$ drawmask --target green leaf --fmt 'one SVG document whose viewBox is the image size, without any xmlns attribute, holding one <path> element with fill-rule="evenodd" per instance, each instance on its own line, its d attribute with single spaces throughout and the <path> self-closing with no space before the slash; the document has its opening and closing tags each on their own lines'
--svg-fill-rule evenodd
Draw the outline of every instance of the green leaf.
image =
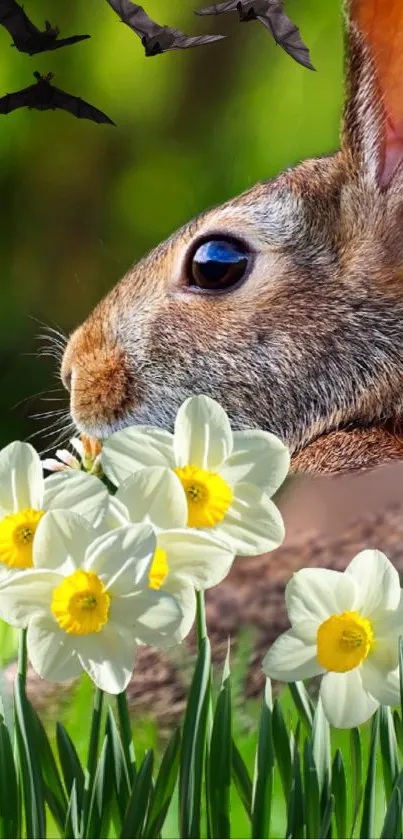
<svg viewBox="0 0 403 839">
<path fill-rule="evenodd" d="M 67 799 L 60 776 L 58 767 L 44 727 L 36 711 L 32 709 L 33 716 L 35 721 L 39 759 L 41 764 L 45 791 L 45 798 L 52 813 L 60 828 L 63 830 L 66 821 L 67 807 Z"/>
<path fill-rule="evenodd" d="M 277 764 L 279 771 L 285 800 L 288 800 L 291 792 L 292 778 L 292 759 L 290 741 L 289 735 L 280 704 L 276 698 L 273 707 L 272 723 L 273 743 Z"/>
<path fill-rule="evenodd" d="M 321 791 L 330 786 L 331 770 L 330 728 L 323 710 L 322 700 L 319 696 L 314 715 L 312 732 L 313 754 L 317 770 L 319 783 Z"/>
<path fill-rule="evenodd" d="M 80 839 L 80 815 L 77 798 L 76 787 L 76 782 L 74 779 L 72 787 L 66 815 L 66 822 L 64 832 L 64 839 Z"/>
<path fill-rule="evenodd" d="M 154 839 L 159 835 L 165 820 L 166 816 L 174 791 L 179 771 L 180 749 L 181 738 L 179 729 L 175 729 L 173 733 L 162 759 L 151 801 L 144 836 L 147 839 Z"/>
<path fill-rule="evenodd" d="M 272 711 L 271 682 L 267 679 L 260 718 L 253 784 L 252 803 L 252 826 L 251 835 L 252 839 L 265 839 L 269 836 L 271 811 L 274 767 L 275 762 L 272 735 Z"/>
<path fill-rule="evenodd" d="M 287 826 L 286 835 L 287 839 L 301 839 L 304 835 L 305 814 L 304 813 L 304 800 L 301 776 L 299 749 L 298 745 L 299 737 L 296 735 L 293 747 L 293 778 L 290 797 L 288 802 L 287 815 Z"/>
<path fill-rule="evenodd" d="M 401 791 L 398 786 L 396 786 L 390 799 L 385 816 L 380 839 L 400 839 L 401 835 L 402 813 L 402 796 Z"/>
<path fill-rule="evenodd" d="M 67 794 L 70 798 L 72 794 L 73 784 L 75 785 L 75 796 L 79 813 L 82 809 L 84 788 L 84 772 L 74 745 L 66 730 L 62 724 L 58 722 L 56 726 L 56 738 L 58 753 Z"/>
<path fill-rule="evenodd" d="M 19 801 L 17 775 L 9 732 L 2 719 L 0 721 L 0 835 L 1 839 L 8 839 L 18 835 L 19 815 Z"/>
<path fill-rule="evenodd" d="M 393 710 L 393 720 L 396 739 L 399 750 L 401 756 L 403 756 L 403 730 L 402 721 L 398 710 Z"/>
<path fill-rule="evenodd" d="M 250 819 L 252 808 L 252 782 L 246 765 L 233 739 L 232 746 L 232 777 L 239 796 L 243 804 L 247 814 Z"/>
<path fill-rule="evenodd" d="M 196 839 L 200 836 L 201 828 L 201 803 L 204 760 L 210 699 L 210 681 L 211 653 L 209 641 L 207 637 L 200 640 L 199 653 L 189 693 L 183 729 L 182 747 L 179 776 L 179 811 L 180 835 L 189 839 Z"/>
<path fill-rule="evenodd" d="M 212 839 L 230 839 L 230 797 L 232 754 L 232 725 L 231 694 L 229 664 L 229 657 L 227 653 L 221 689 L 217 701 L 213 724 L 208 765 L 208 785 L 210 824 Z"/>
<path fill-rule="evenodd" d="M 362 763 L 362 749 L 360 733 L 358 727 L 351 730 L 350 735 L 351 781 L 352 807 L 352 821 L 351 836 L 353 836 L 361 805 L 363 792 Z"/>
<path fill-rule="evenodd" d="M 120 736 L 113 713 L 111 708 L 109 707 L 107 712 L 106 731 L 111 751 L 111 771 L 113 775 L 117 805 L 120 818 L 120 823 L 122 824 L 126 812 L 130 794 L 130 786 L 126 762 Z"/>
<path fill-rule="evenodd" d="M 17 674 L 14 687 L 15 719 L 17 751 L 23 785 L 26 832 L 30 839 L 42 839 L 46 834 L 45 804 L 43 783 L 38 755 L 37 736 L 37 730 L 32 708 L 25 692 L 25 680 L 21 674 Z"/>
<path fill-rule="evenodd" d="M 314 706 L 302 681 L 297 681 L 288 685 L 295 706 L 299 715 L 300 720 L 304 728 L 307 735 L 310 736 L 312 731 L 314 712 Z"/>
<path fill-rule="evenodd" d="M 379 727 L 379 721 L 380 717 L 378 709 L 375 714 L 372 721 L 370 746 L 367 773 L 364 792 L 363 803 L 363 809 L 360 833 L 360 839 L 367 839 L 374 835 L 375 798 L 376 786 L 376 755 Z"/>
<path fill-rule="evenodd" d="M 311 839 L 320 839 L 321 835 L 320 828 L 321 817 L 320 810 L 320 790 L 317 766 L 313 753 L 313 749 L 309 740 L 305 740 L 304 748 L 303 761 L 304 789 L 306 835 Z"/>
<path fill-rule="evenodd" d="M 92 789 L 91 799 L 88 811 L 87 823 L 84 827 L 83 832 L 85 839 L 96 839 L 101 836 L 108 836 L 108 832 L 110 809 L 114 791 L 114 784 L 110 744 L 107 736 L 105 736 L 99 759 Z"/>
<path fill-rule="evenodd" d="M 381 751 L 384 785 L 386 801 L 389 801 L 399 772 L 399 764 L 397 752 L 397 745 L 391 709 L 386 706 L 381 706 L 380 711 L 380 726 L 379 730 L 380 736 L 380 745 Z"/>
<path fill-rule="evenodd" d="M 320 831 L 320 836 L 324 839 L 331 835 L 331 824 L 332 816 L 334 808 L 334 796 L 330 795 L 327 802 L 326 806 L 324 810 Z M 367 839 L 371 839 L 368 836 Z"/>
<path fill-rule="evenodd" d="M 120 839 L 138 839 L 143 835 L 143 831 L 152 792 L 153 753 L 151 749 L 146 754 L 136 777 L 132 790 L 124 823 L 120 835 Z"/>
<path fill-rule="evenodd" d="M 331 789 L 334 799 L 334 810 L 337 834 L 339 839 L 346 839 L 347 835 L 347 787 L 345 767 L 341 751 L 338 748 L 333 763 L 331 777 Z"/>
</svg>

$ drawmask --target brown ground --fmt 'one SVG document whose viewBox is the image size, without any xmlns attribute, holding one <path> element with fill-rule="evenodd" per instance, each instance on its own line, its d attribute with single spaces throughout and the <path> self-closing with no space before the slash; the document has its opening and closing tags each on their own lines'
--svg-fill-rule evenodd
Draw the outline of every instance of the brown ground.
<svg viewBox="0 0 403 839">
<path fill-rule="evenodd" d="M 308 566 L 324 566 L 342 570 L 359 550 L 371 547 L 383 550 L 399 570 L 403 572 L 403 463 L 376 470 L 372 473 L 334 478 L 296 478 L 278 502 L 285 519 L 287 535 L 282 548 L 262 557 L 238 559 L 223 584 L 207 592 L 207 616 L 214 657 L 217 662 L 223 661 L 229 635 L 235 647 L 238 630 L 253 627 L 255 642 L 250 651 L 246 694 L 251 696 L 260 693 L 263 683 L 261 660 L 269 645 L 288 626 L 284 604 L 284 587 L 291 574 L 297 569 Z M 163 655 L 149 648 L 143 648 L 138 656 L 137 669 L 129 688 L 130 701 L 138 712 L 152 713 L 163 723 L 175 717 L 183 708 L 185 689 L 191 673 L 194 654 L 194 635 L 185 644 Z M 55 696 L 55 688 L 40 680 L 32 674 L 30 693 L 36 704 L 42 706 Z"/>
</svg>

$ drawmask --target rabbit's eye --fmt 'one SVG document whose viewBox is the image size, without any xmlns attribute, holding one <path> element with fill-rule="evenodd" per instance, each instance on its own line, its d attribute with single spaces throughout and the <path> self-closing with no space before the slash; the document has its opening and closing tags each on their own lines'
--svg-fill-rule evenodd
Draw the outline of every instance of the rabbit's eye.
<svg viewBox="0 0 403 839">
<path fill-rule="evenodd" d="M 189 265 L 189 280 L 191 288 L 213 292 L 226 290 L 240 281 L 243 277 L 248 266 L 249 256 L 245 248 L 238 242 L 218 239 L 208 241 L 200 245 L 195 252 Z"/>
</svg>

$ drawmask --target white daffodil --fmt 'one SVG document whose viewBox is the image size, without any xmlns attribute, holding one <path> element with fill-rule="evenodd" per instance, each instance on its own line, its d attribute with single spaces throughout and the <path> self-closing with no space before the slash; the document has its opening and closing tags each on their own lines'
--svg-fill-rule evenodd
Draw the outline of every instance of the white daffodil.
<svg viewBox="0 0 403 839">
<path fill-rule="evenodd" d="M 59 682 L 78 676 L 84 668 L 98 687 L 111 693 L 119 693 L 125 689 L 132 674 L 137 641 L 155 646 L 178 643 L 176 633 L 182 617 L 181 609 L 175 599 L 166 593 L 149 589 L 149 574 L 156 547 L 155 533 L 150 525 L 127 526 L 99 536 L 91 525 L 74 512 L 54 511 L 46 514 L 38 526 L 33 551 L 33 568 L 24 572 L 16 572 L 0 582 L 0 616 L 11 625 L 27 628 L 28 655 L 36 672 L 49 681 Z"/>
<path fill-rule="evenodd" d="M 398 638 L 403 632 L 403 600 L 397 571 L 384 554 L 375 550 L 364 550 L 353 559 L 344 573 L 327 569 L 313 568 L 301 570 L 294 575 L 286 587 L 286 604 L 292 628 L 278 638 L 264 658 L 263 669 L 267 676 L 283 681 L 294 681 L 323 674 L 320 691 L 325 713 L 330 723 L 339 728 L 351 728 L 368 720 L 380 704 L 393 705 L 400 703 L 398 665 Z"/>
<path fill-rule="evenodd" d="M 32 567 L 32 552 L 34 536 L 39 523 L 45 512 L 54 509 L 67 509 L 79 512 L 94 526 L 99 525 L 108 508 L 108 491 L 96 477 L 75 470 L 50 476 L 44 480 L 42 466 L 39 456 L 32 446 L 26 443 L 17 441 L 0 450 L 0 574 L 6 572 L 7 568 L 16 569 Z"/>
<path fill-rule="evenodd" d="M 163 466 L 173 470 L 181 483 L 186 495 L 187 505 L 187 526 L 208 532 L 229 543 L 235 553 L 243 555 L 263 553 L 279 546 L 285 537 L 282 517 L 270 498 L 284 481 L 289 468 L 289 451 L 278 438 L 267 432 L 256 430 L 232 432 L 227 414 L 218 403 L 206 396 L 196 396 L 186 400 L 178 411 L 173 435 L 158 428 L 135 426 L 116 432 L 103 445 L 101 460 L 106 475 L 117 485 L 139 469 L 148 466 Z"/>
<path fill-rule="evenodd" d="M 228 544 L 207 531 L 200 531 L 186 527 L 188 513 L 186 497 L 180 481 L 173 470 L 163 467 L 148 467 L 138 471 L 125 480 L 118 489 L 115 496 L 110 496 L 110 508 L 102 526 L 110 528 L 119 527 L 130 522 L 151 522 L 156 532 L 157 542 L 155 554 L 149 573 L 149 584 L 152 589 L 166 591 L 175 596 L 181 606 L 183 617 L 179 631 L 181 640 L 187 636 L 195 620 L 196 608 L 195 590 L 204 590 L 219 584 L 228 573 L 234 560 L 234 552 Z"/>
</svg>

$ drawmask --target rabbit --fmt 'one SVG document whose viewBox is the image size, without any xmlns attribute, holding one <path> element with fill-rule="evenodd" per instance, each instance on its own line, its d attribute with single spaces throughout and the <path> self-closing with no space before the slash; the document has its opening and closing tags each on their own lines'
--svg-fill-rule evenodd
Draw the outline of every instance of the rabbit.
<svg viewBox="0 0 403 839">
<path fill-rule="evenodd" d="M 135 265 L 97 306 L 85 322 L 70 337 L 62 360 L 61 377 L 71 394 L 71 416 L 79 431 L 102 439 L 113 432 L 133 423 L 147 423 L 170 428 L 180 403 L 190 394 L 205 393 L 218 400 L 227 411 L 234 428 L 259 427 L 278 435 L 290 448 L 293 470 L 311 473 L 336 473 L 365 469 L 403 458 L 403 8 L 401 0 L 350 0 L 346 9 L 347 61 L 347 89 L 340 149 L 331 156 L 307 160 L 193 220 Z"/>
</svg>

